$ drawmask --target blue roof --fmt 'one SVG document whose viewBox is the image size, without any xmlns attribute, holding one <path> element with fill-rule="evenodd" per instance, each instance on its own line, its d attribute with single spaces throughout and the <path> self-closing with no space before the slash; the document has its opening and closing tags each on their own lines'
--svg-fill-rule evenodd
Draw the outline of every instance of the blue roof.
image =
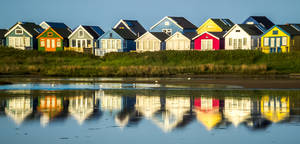
<svg viewBox="0 0 300 144">
<path fill-rule="evenodd" d="M 50 27 L 55 28 L 65 28 L 69 29 L 69 28 L 66 24 L 57 22 L 46 22 Z"/>
<path fill-rule="evenodd" d="M 91 27 L 100 37 L 103 33 L 104 35 L 104 31 L 98 26 L 91 26 Z"/>
</svg>

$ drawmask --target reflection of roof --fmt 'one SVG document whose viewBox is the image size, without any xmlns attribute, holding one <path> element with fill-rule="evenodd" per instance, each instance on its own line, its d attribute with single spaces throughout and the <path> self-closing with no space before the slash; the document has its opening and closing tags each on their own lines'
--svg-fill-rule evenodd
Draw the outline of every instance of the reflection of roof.
<svg viewBox="0 0 300 144">
<path fill-rule="evenodd" d="M 271 97 L 265 96 L 262 98 L 261 105 L 261 112 L 264 117 L 269 120 L 275 123 L 279 122 L 283 120 L 289 116 L 289 110 L 290 112 L 289 105 L 289 98 L 287 97 L 281 97 L 283 98 L 277 97 Z"/>
<path fill-rule="evenodd" d="M 220 112 L 218 111 L 205 112 L 199 111 L 197 110 L 196 112 L 197 116 L 197 120 L 203 124 L 206 128 L 209 131 L 214 128 L 217 124 L 221 122 L 222 118 L 222 116 Z"/>
<path fill-rule="evenodd" d="M 251 117 L 251 100 L 247 98 L 242 99 L 226 98 L 225 99 L 224 115 L 228 120 L 228 121 L 232 122 L 236 128 L 240 123 L 241 123 L 245 121 L 246 120 Z"/>
<path fill-rule="evenodd" d="M 17 98 L 9 99 L 7 102 L 7 107 L 5 109 L 5 113 L 18 125 L 20 125 L 26 118 L 28 116 L 33 112 L 32 103 L 31 105 L 32 101 L 30 98 L 21 97 L 23 98 Z"/>
<path fill-rule="evenodd" d="M 91 115 L 92 115 L 94 106 L 93 98 L 91 97 L 87 97 L 79 96 L 77 97 L 73 97 L 69 98 L 70 103 L 69 104 L 69 111 L 73 117 L 77 120 L 80 125 Z"/>
</svg>

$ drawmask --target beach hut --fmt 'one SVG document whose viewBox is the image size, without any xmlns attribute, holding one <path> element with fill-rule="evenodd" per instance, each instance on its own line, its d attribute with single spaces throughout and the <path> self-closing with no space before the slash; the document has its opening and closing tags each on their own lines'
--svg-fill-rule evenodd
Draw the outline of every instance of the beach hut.
<svg viewBox="0 0 300 144">
<path fill-rule="evenodd" d="M 275 53 L 284 52 L 282 53 L 293 51 L 299 51 L 300 49 L 300 24 L 288 24 L 284 25 L 276 25 L 271 28 L 267 31 L 261 36 L 261 48 L 264 53 Z"/>
<path fill-rule="evenodd" d="M 225 41 L 223 37 L 225 33 L 226 32 L 205 32 L 201 34 L 200 34 L 193 38 L 194 44 L 194 50 L 199 50 L 203 51 L 208 50 L 219 50 L 224 49 L 225 43 Z"/>
<path fill-rule="evenodd" d="M 154 51 L 158 51 L 165 50 L 166 44 L 165 45 L 165 41 L 169 36 L 169 35 L 163 32 L 146 32 L 146 33 L 137 39 L 136 40 L 136 51 L 139 52 Z"/>
<path fill-rule="evenodd" d="M 147 32 L 145 28 L 136 20 L 124 20 L 122 19 L 112 28 L 117 29 L 126 29 L 131 31 L 132 32 L 138 37 L 142 35 Z"/>
<path fill-rule="evenodd" d="M 115 52 L 127 52 L 134 51 L 136 47 L 136 45 L 135 41 L 137 37 L 134 33 L 127 29 L 111 29 L 103 34 L 102 36 L 98 38 L 100 48 L 96 49 L 95 50 L 95 55 L 100 56 L 102 56 L 106 54 L 106 53 Z"/>
<path fill-rule="evenodd" d="M 214 18 L 210 18 L 197 29 L 197 33 L 200 34 L 204 33 L 205 32 L 221 32 L 230 30 L 234 25 L 234 23 L 229 19 Z"/>
<path fill-rule="evenodd" d="M 225 50 L 239 50 L 237 49 L 244 50 L 252 50 L 256 49 L 259 45 L 259 40 L 262 33 L 263 35 L 263 31 L 258 28 L 257 25 L 241 24 L 237 24 L 231 28 L 224 36 L 225 40 Z"/>
<path fill-rule="evenodd" d="M 189 50 L 193 49 L 193 41 L 192 39 L 198 34 L 195 32 L 187 32 L 185 33 L 177 32 L 165 40 L 166 44 L 166 50 Z"/>
<path fill-rule="evenodd" d="M 69 48 L 65 48 L 65 50 L 81 52 L 90 53 L 94 53 L 94 49 L 99 47 L 98 46 L 97 40 L 102 34 L 103 36 L 104 32 L 99 26 L 91 26 L 81 25 L 77 27 L 68 38 L 69 40 Z"/>
<path fill-rule="evenodd" d="M 36 23 L 28 22 L 18 22 L 8 30 L 8 31 L 5 35 L 6 41 L 6 45 L 17 49 L 26 50 L 30 50 L 37 49 L 38 45 L 36 37 L 37 36 L 44 30 L 40 26 L 35 24 Z"/>
<path fill-rule="evenodd" d="M 195 32 L 197 28 L 197 27 L 185 18 L 183 17 L 176 17 L 166 16 L 150 28 L 150 32 L 163 32 L 169 35 L 170 36 L 179 31 L 180 32 L 184 33 L 187 32 Z"/>
<path fill-rule="evenodd" d="M 71 29 L 65 28 L 56 28 L 48 27 L 47 29 L 38 36 L 37 35 L 38 43 L 38 50 L 41 51 L 53 52 L 57 51 L 61 51 L 65 48 L 63 47 L 68 47 L 69 43 L 68 38 L 68 36 L 73 32 L 69 30 Z"/>
</svg>

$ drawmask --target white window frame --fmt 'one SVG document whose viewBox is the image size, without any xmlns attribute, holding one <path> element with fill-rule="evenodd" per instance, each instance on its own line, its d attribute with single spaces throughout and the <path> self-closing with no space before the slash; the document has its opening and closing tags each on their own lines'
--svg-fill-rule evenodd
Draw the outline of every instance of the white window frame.
<svg viewBox="0 0 300 144">
<path fill-rule="evenodd" d="M 269 46 L 270 44 L 270 38 L 268 37 L 264 37 L 264 46 Z"/>
<path fill-rule="evenodd" d="M 287 46 L 287 37 L 282 37 L 282 46 Z"/>
<path fill-rule="evenodd" d="M 83 38 L 84 36 L 84 31 L 83 30 L 79 30 L 78 32 L 78 36 L 79 38 Z M 82 35 L 79 34 L 82 32 Z"/>
<path fill-rule="evenodd" d="M 19 28 L 16 28 L 15 30 L 15 34 L 18 35 L 23 35 L 24 31 L 23 33 L 23 29 Z M 22 31 L 20 32 L 22 33 L 17 33 L 18 30 Z"/>
<path fill-rule="evenodd" d="M 162 33 L 163 32 L 171 36 L 172 34 L 172 29 L 162 29 Z"/>
</svg>

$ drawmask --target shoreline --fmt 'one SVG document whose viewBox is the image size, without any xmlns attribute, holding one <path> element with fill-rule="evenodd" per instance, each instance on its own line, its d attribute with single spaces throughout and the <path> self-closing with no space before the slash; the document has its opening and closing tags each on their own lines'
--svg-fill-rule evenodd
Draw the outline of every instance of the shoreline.
<svg viewBox="0 0 300 144">
<path fill-rule="evenodd" d="M 65 84 L 74 83 L 126 83 L 131 84 L 135 83 L 142 84 L 150 84 L 173 85 L 192 86 L 207 85 L 211 84 L 216 85 L 225 85 L 240 86 L 246 89 L 300 89 L 300 77 L 297 77 L 289 75 L 267 75 L 269 76 L 252 75 L 203 75 L 179 77 L 118 77 L 43 77 L 39 76 L 11 75 L 0 75 L 0 84 L 26 83 L 32 82 L 37 83 L 61 83 Z"/>
</svg>

